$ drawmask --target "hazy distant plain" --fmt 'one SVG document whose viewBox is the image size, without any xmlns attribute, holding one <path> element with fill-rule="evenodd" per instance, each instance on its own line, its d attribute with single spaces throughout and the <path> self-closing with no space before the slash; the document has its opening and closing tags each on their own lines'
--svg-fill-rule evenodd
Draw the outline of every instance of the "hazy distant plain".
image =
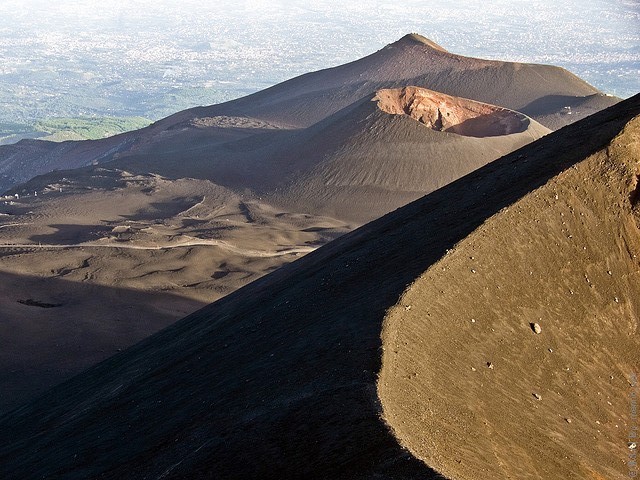
<svg viewBox="0 0 640 480">
<path fill-rule="evenodd" d="M 63 0 L 54 4 L 40 0 L 4 0 L 0 5 L 0 122 L 0 138 L 13 128 L 28 131 L 36 121 L 52 117 L 137 116 L 155 120 L 190 106 L 217 103 L 250 93 L 300 74 L 354 60 L 393 42 L 407 32 L 419 32 L 456 53 L 480 57 L 553 64 L 565 67 L 605 92 L 627 98 L 640 90 L 640 2 L 628 0 L 567 1 L 428 1 L 406 0 L 402 2 L 377 1 L 343 2 L 324 0 L 183 1 Z"/>
</svg>

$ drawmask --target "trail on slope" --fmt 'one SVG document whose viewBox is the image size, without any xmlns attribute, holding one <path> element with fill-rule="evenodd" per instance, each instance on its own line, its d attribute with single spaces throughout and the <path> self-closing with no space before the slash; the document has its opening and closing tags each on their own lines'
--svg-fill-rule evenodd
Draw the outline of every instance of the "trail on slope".
<svg viewBox="0 0 640 480">
<path fill-rule="evenodd" d="M 190 241 L 167 245 L 130 245 L 115 243 L 89 244 L 0 244 L 0 248 L 18 248 L 41 249 L 61 249 L 84 248 L 106 248 L 140 250 L 161 250 L 199 246 L 216 246 L 229 251 L 246 257 L 269 258 L 297 254 L 305 254 L 315 250 L 317 247 L 298 247 L 275 251 L 263 251 L 241 248 L 220 240 L 199 240 L 197 241 Z"/>
</svg>

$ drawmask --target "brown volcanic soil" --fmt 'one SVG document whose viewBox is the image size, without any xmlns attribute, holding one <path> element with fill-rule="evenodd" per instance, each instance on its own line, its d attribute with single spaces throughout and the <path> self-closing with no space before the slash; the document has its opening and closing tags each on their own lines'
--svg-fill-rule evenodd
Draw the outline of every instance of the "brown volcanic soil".
<svg viewBox="0 0 640 480">
<path fill-rule="evenodd" d="M 352 228 L 337 220 L 314 215 L 294 214 L 275 209 L 257 199 L 246 199 L 210 182 L 192 179 L 168 180 L 156 175 L 134 175 L 127 171 L 96 168 L 88 172 L 65 172 L 66 178 L 52 183 L 36 197 L 24 197 L 0 208 L 6 214 L 0 217 L 0 277 L 6 279 L 0 288 L 0 411 L 20 403 L 211 302 L 312 250 Z M 54 308 L 42 308 L 37 304 L 53 304 Z"/>
<path fill-rule="evenodd" d="M 14 405 L 169 324 L 369 220 L 417 198 L 549 132 L 544 127 L 517 113 L 522 132 L 481 138 L 429 130 L 411 117 L 385 114 L 370 97 L 318 125 L 297 133 L 278 132 L 255 144 L 246 141 L 180 152 L 183 161 L 176 161 L 177 151 L 119 160 L 100 166 L 49 174 L 35 179 L 19 190 L 20 197 L 0 207 L 0 271 L 21 280 L 5 287 L 3 300 L 4 352 L 0 356 L 0 388 L 5 392 L 0 399 L 0 410 Z M 67 332 L 70 324 L 81 325 L 88 338 L 101 337 L 97 344 Z M 496 108 L 484 104 L 446 97 L 475 109 Z M 40 309 L 36 302 L 60 305 L 54 308 Z M 114 298 L 113 291 L 130 292 Z M 117 319 L 111 319 L 111 311 L 118 311 Z"/>
<path fill-rule="evenodd" d="M 630 421 L 623 376 L 638 366 L 637 287 L 639 238 L 634 194 L 640 154 L 638 144 L 640 95 L 554 133 L 329 244 L 235 292 L 54 389 L 42 397 L 0 418 L 0 462 L 5 478 L 275 478 L 434 478 L 438 476 L 403 448 L 457 478 L 626 478 L 626 454 L 621 432 Z M 527 328 L 530 321 L 539 322 L 543 331 L 537 335 Z"/>
<path fill-rule="evenodd" d="M 640 221 L 636 193 L 640 161 L 640 117 L 635 118 L 609 145 L 563 172 L 486 221 L 413 282 L 385 319 L 383 365 L 378 386 L 385 417 L 403 445 L 424 462 L 452 479 L 504 478 L 627 479 L 628 435 L 634 425 L 629 408 L 630 381 L 640 366 Z M 531 328 L 536 322 L 542 329 L 538 335 Z"/>
</svg>

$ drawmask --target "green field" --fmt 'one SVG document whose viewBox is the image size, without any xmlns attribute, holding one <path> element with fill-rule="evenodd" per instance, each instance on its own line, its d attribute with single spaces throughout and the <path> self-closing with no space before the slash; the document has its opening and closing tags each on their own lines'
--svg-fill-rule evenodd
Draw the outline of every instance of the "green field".
<svg viewBox="0 0 640 480">
<path fill-rule="evenodd" d="M 0 144 L 6 144 L 13 143 L 26 138 L 56 141 L 98 139 L 141 128 L 148 126 L 153 121 L 142 117 L 84 117 L 68 118 L 56 117 L 37 121 L 33 125 L 8 122 L 0 122 Z"/>
<path fill-rule="evenodd" d="M 96 139 L 104 138 L 128 131 L 139 129 L 148 126 L 152 121 L 142 117 L 101 117 L 99 118 L 51 118 L 44 120 L 37 121 L 33 126 L 33 130 L 44 133 L 42 139 L 56 141 L 73 140 Z"/>
</svg>

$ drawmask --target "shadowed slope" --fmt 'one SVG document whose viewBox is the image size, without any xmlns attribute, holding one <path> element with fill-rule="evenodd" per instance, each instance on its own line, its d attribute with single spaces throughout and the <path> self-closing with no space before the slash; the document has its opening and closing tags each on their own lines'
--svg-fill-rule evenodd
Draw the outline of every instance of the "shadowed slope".
<svg viewBox="0 0 640 480">
<path fill-rule="evenodd" d="M 175 311 L 175 320 L 317 247 L 360 224 L 393 210 L 549 132 L 523 114 L 497 108 L 500 117 L 509 119 L 521 130 L 504 136 L 472 137 L 432 130 L 409 116 L 384 113 L 370 96 L 316 125 L 301 131 L 270 132 L 252 139 L 219 145 L 197 143 L 190 149 L 167 145 L 171 150 L 117 160 L 104 165 L 48 174 L 33 179 L 18 190 L 21 199 L 0 206 L 0 270 L 36 277 L 38 291 L 58 290 L 60 276 L 95 288 L 76 288 L 78 304 L 93 303 L 92 317 L 111 317 L 109 287 L 125 287 L 155 293 L 156 305 L 142 304 L 136 309 L 119 309 L 119 325 L 140 324 L 149 335 L 157 330 L 155 306 Z M 38 336 L 40 344 L 57 344 L 66 333 L 67 323 L 51 321 L 52 311 L 44 321 L 34 319 L 30 309 L 22 307 L 13 311 L 10 324 L 26 328 L 8 328 L 1 337 L 0 350 L 23 351 L 23 357 L 12 354 L 12 363 L 21 362 L 21 390 L 35 393 L 90 366 L 83 352 L 92 346 L 71 335 L 63 375 L 54 373 L 51 357 L 30 354 L 28 329 L 41 327 Z M 91 339 L 91 322 L 87 326 L 83 308 L 58 310 L 72 324 L 80 324 Z M 0 391 L 4 391 L 0 408 L 28 400 L 0 378 Z M 445 97 L 466 112 L 496 111 L 495 107 L 459 98 Z M 102 343 L 123 343 L 118 329 L 105 329 L 96 321 L 94 334 L 100 334 Z M 5 296 L 15 302 L 28 286 L 21 282 L 9 282 L 3 287 Z M 160 297 L 159 292 L 173 293 L 193 308 L 176 310 L 174 296 Z M 425 98 L 444 98 L 441 94 L 413 88 Z M 136 334 L 128 345 L 144 336 Z"/>
<path fill-rule="evenodd" d="M 640 95 L 588 119 L 550 135 L 332 243 L 230 295 L 53 390 L 43 397 L 0 418 L 0 462 L 6 479 L 52 477 L 79 478 L 337 478 L 433 478 L 433 473 L 407 455 L 390 435 L 381 418 L 375 387 L 380 365 L 381 329 L 383 317 L 409 283 L 490 217 L 586 157 L 605 148 L 631 118 L 640 112 Z"/>
<path fill-rule="evenodd" d="M 0 276 L 0 337 L 3 343 L 0 352 L 0 412 L 4 412 L 43 392 L 102 360 L 169 325 L 181 317 L 204 305 L 206 302 L 182 298 L 169 292 L 153 292 L 103 286 L 60 277 L 45 279 L 36 275 L 23 275 L 1 271 Z M 21 255 L 32 253 L 23 248 Z M 74 270 L 71 264 L 67 270 Z"/>
<path fill-rule="evenodd" d="M 170 181 L 156 175 L 134 175 L 126 171 L 98 167 L 57 175 L 37 197 L 23 197 L 0 207 L 0 337 L 0 412 L 27 400 L 112 354 L 116 347 L 127 347 L 179 319 L 353 228 L 327 218 L 283 212 L 261 202 L 246 200 L 210 182 L 184 179 Z M 34 308 L 16 301 L 29 299 L 45 303 L 62 304 L 59 308 Z"/>
<path fill-rule="evenodd" d="M 3 192 L 13 186 L 23 183 L 36 176 L 57 170 L 77 168 L 92 164 L 111 160 L 119 152 L 130 149 L 137 140 L 137 132 L 131 132 L 99 140 L 55 142 L 36 140 L 22 140 L 16 144 L 0 146 L 0 192 Z"/>
</svg>

